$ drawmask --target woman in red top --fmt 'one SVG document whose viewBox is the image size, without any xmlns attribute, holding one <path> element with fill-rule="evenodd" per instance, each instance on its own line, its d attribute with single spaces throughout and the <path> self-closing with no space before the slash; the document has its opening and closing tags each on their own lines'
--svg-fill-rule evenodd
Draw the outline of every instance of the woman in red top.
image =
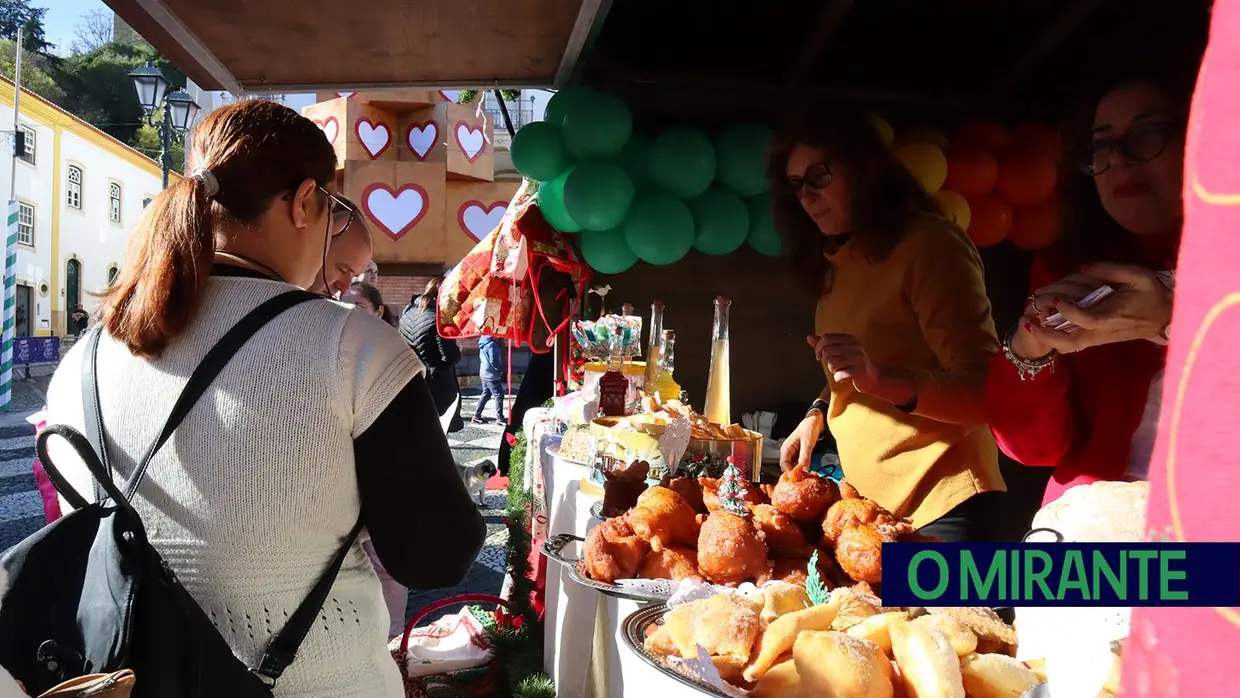
<svg viewBox="0 0 1240 698">
<path fill-rule="evenodd" d="M 1076 127 L 1066 131 L 1062 209 L 1065 215 L 1063 243 L 1036 258 L 1031 275 L 1031 295 L 1023 318 L 1006 335 L 1001 352 L 994 358 L 987 380 L 987 404 L 992 430 L 1002 451 L 1025 465 L 1055 467 L 1044 497 L 1045 504 L 1072 486 L 1106 480 L 1145 479 L 1156 432 L 1174 266 L 1183 219 L 1181 194 L 1186 117 L 1197 61 L 1187 71 L 1177 71 L 1162 63 L 1154 74 L 1110 82 Z M 1086 311 L 1074 305 L 1105 283 L 1116 292 Z M 1070 333 L 1054 329 L 1047 319 L 1057 312 L 1079 327 Z"/>
</svg>

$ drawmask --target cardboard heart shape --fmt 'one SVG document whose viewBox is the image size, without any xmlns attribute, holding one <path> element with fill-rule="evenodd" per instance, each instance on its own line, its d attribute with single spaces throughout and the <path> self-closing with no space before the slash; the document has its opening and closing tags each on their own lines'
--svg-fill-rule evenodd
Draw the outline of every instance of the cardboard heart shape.
<svg viewBox="0 0 1240 698">
<path fill-rule="evenodd" d="M 455 137 L 460 150 L 472 164 L 484 152 L 486 143 L 484 131 L 481 127 L 473 126 L 464 121 L 458 121 L 455 127 Z"/>
<path fill-rule="evenodd" d="M 337 97 L 349 98 L 353 97 L 357 92 L 337 92 Z"/>
<path fill-rule="evenodd" d="M 438 138 L 438 124 L 434 121 L 426 121 L 428 122 L 411 124 L 406 135 L 407 144 L 410 149 L 419 160 L 425 160 L 433 148 Z"/>
<path fill-rule="evenodd" d="M 424 217 L 429 207 L 429 199 L 424 189 L 416 184 L 406 184 L 395 190 L 385 183 L 374 183 L 365 189 L 362 196 L 362 206 L 371 219 L 394 241 L 398 241 Z"/>
<path fill-rule="evenodd" d="M 460 90 L 441 90 L 440 93 L 446 100 L 452 103 L 458 103 L 460 96 Z"/>
<path fill-rule="evenodd" d="M 494 202 L 488 206 L 479 201 L 471 200 L 463 203 L 458 212 L 458 221 L 463 231 L 476 242 L 480 241 L 500 224 L 507 209 L 507 202 L 501 201 Z"/>
<path fill-rule="evenodd" d="M 391 142 L 391 132 L 387 125 L 380 122 L 372 122 L 365 118 L 359 118 L 355 125 L 355 132 L 360 142 L 373 160 L 377 159 L 389 146 Z"/>
<path fill-rule="evenodd" d="M 323 130 L 329 142 L 334 145 L 339 129 L 339 124 L 337 120 L 334 116 L 330 116 L 323 120 L 316 119 L 312 121 Z"/>
</svg>

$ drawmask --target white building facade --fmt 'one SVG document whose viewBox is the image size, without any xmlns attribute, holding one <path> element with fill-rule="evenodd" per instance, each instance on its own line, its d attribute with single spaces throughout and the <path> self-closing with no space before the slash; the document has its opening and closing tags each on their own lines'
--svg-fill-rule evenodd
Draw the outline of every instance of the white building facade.
<svg viewBox="0 0 1240 698">
<path fill-rule="evenodd" d="M 90 313 L 98 307 L 98 293 L 105 289 L 124 260 L 128 239 L 147 203 L 161 191 L 162 173 L 157 162 L 30 92 L 22 90 L 18 128 L 26 134 L 25 150 L 12 162 L 0 164 L 0 199 L 6 199 L 12 181 L 16 182 L 15 197 L 19 205 L 17 268 L 18 336 L 62 336 L 69 332 L 68 318 L 79 303 Z M 0 79 L 0 131 L 13 133 L 13 82 Z"/>
</svg>

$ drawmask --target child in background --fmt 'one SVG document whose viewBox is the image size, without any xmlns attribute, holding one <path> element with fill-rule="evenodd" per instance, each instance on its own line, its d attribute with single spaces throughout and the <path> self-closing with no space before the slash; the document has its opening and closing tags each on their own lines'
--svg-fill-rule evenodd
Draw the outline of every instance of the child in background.
<svg viewBox="0 0 1240 698">
<path fill-rule="evenodd" d="M 493 397 L 496 403 L 496 413 L 497 423 L 507 422 L 504 413 L 506 394 L 504 388 L 504 380 L 507 369 L 502 347 L 498 339 L 490 336 L 481 336 L 478 343 L 480 363 L 479 374 L 483 389 L 474 415 L 471 421 L 475 424 L 484 424 L 483 411 L 489 399 Z"/>
</svg>

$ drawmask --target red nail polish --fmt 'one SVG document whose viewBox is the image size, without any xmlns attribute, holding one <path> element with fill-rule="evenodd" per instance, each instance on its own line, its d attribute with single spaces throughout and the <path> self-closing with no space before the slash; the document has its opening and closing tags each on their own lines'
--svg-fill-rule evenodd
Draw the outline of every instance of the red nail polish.
<svg viewBox="0 0 1240 698">
<path fill-rule="evenodd" d="M 1032 327 L 1031 323 L 1024 323 L 1024 328 L 1026 332 L 1031 334 L 1032 332 Z"/>
</svg>

